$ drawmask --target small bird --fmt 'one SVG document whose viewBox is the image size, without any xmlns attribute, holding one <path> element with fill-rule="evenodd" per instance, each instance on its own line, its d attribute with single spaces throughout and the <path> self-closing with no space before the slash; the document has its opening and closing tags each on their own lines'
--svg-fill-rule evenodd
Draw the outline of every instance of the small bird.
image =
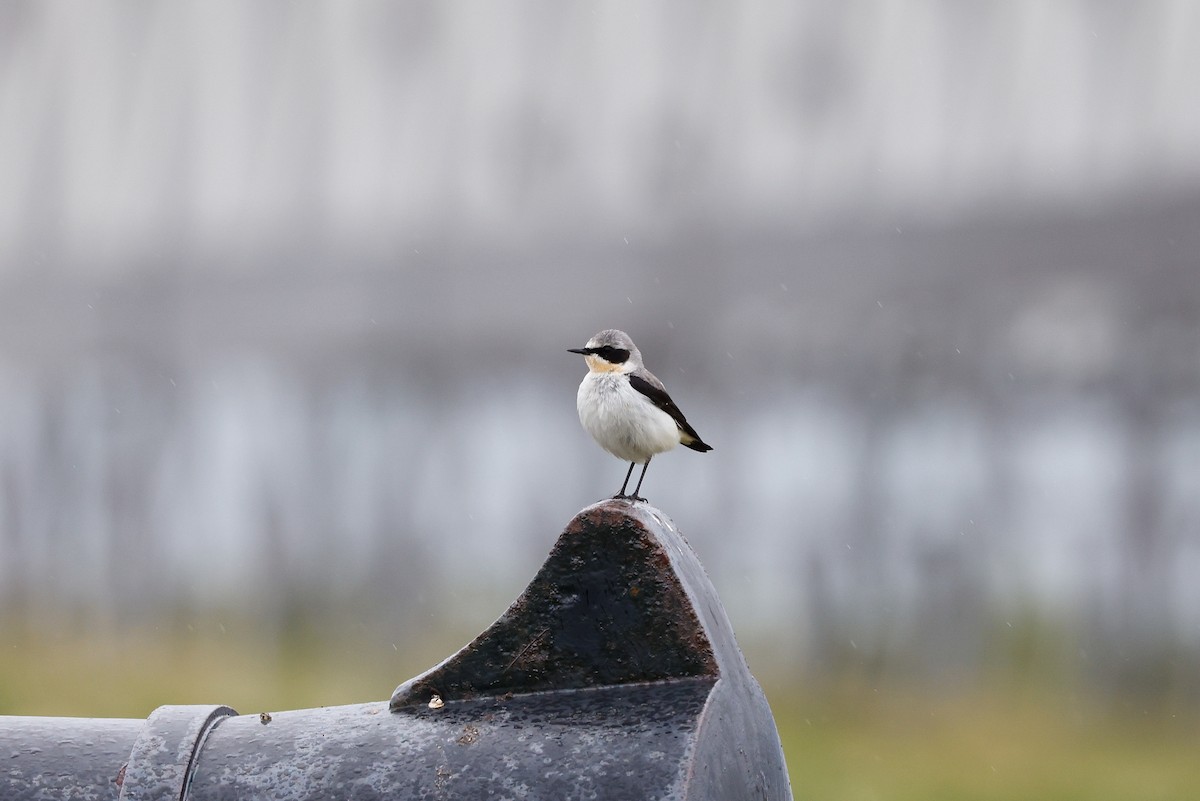
<svg viewBox="0 0 1200 801">
<path fill-rule="evenodd" d="M 644 367 L 640 351 L 626 333 L 612 328 L 595 334 L 583 348 L 567 349 L 572 353 L 583 354 L 589 370 L 577 392 L 577 409 L 582 424 L 604 450 L 631 464 L 621 488 L 614 498 L 644 501 L 638 494 L 651 458 L 680 444 L 699 452 L 713 450 L 700 437 L 668 394 L 661 381 Z M 632 495 L 625 494 L 635 464 L 643 464 L 641 475 Z"/>
</svg>

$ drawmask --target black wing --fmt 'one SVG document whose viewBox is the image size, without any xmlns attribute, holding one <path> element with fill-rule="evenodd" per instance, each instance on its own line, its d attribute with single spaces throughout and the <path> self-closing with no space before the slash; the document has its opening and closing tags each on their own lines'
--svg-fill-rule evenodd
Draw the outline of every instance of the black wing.
<svg viewBox="0 0 1200 801">
<path fill-rule="evenodd" d="M 674 419 L 683 435 L 681 439 L 682 444 L 694 450 L 702 452 L 712 450 L 711 446 L 703 442 L 698 434 L 688 422 L 682 412 L 663 388 L 635 374 L 630 374 L 629 380 L 632 387 L 650 400 L 655 406 L 668 414 Z"/>
</svg>

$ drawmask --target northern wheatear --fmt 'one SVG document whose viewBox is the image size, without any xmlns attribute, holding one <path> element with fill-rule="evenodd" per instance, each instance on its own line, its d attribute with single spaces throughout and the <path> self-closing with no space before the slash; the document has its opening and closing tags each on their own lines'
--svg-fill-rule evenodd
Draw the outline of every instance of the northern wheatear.
<svg viewBox="0 0 1200 801">
<path fill-rule="evenodd" d="M 631 464 L 621 488 L 614 497 L 645 501 L 638 495 L 650 458 L 679 444 L 700 452 L 713 450 L 699 436 L 667 393 L 661 381 L 644 367 L 641 354 L 629 336 L 622 331 L 610 329 L 597 333 L 582 347 L 567 351 L 584 355 L 589 371 L 580 385 L 577 396 L 577 408 L 582 425 L 606 451 Z M 632 496 L 624 494 L 634 466 L 643 463 L 641 475 Z"/>
</svg>

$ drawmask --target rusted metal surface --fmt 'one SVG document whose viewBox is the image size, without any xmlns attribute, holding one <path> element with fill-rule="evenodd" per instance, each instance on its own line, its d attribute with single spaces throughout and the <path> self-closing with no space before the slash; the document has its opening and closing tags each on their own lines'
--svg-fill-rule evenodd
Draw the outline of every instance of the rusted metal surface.
<svg viewBox="0 0 1200 801">
<path fill-rule="evenodd" d="M 773 716 L 738 648 L 723 607 L 695 555 L 668 518 L 648 505 L 607 501 L 585 509 L 567 527 L 533 581 L 506 613 L 471 644 L 433 669 L 399 686 L 389 702 L 238 716 L 226 707 L 161 707 L 146 721 L 0 717 L 0 758 L 10 757 L 0 774 L 0 799 L 104 799 L 195 801 L 222 799 L 289 801 L 415 799 L 688 799 L 694 801 L 792 798 Z"/>
<path fill-rule="evenodd" d="M 665 517 L 647 505 L 611 500 L 587 508 L 571 521 L 531 583 L 500 619 L 465 648 L 434 669 L 398 687 L 391 700 L 392 709 L 426 703 L 435 692 L 445 701 L 523 692 L 559 690 L 720 674 L 712 642 L 714 632 L 730 630 L 723 611 L 715 621 L 698 600 L 716 600 L 716 595 L 691 549 Z"/>
</svg>

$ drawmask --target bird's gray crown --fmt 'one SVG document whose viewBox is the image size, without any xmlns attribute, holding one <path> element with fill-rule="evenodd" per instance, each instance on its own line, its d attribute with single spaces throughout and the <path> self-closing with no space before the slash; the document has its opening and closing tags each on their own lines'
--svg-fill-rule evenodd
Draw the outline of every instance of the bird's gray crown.
<svg viewBox="0 0 1200 801">
<path fill-rule="evenodd" d="M 633 341 L 625 332 L 615 329 L 608 329 L 595 334 L 587 343 L 587 347 L 591 348 L 610 347 L 614 347 L 632 351 L 635 347 Z"/>
</svg>

